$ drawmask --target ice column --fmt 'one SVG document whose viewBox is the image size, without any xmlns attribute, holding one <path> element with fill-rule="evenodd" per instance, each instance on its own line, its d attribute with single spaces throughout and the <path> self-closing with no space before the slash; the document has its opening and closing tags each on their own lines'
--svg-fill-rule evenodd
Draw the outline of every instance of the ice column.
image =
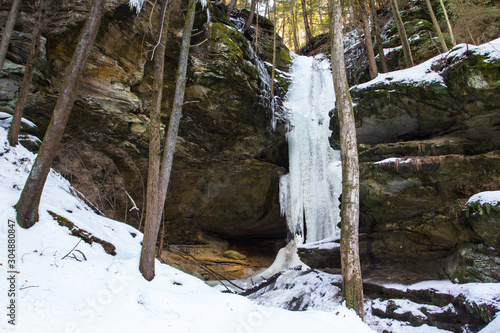
<svg viewBox="0 0 500 333">
<path fill-rule="evenodd" d="M 334 150 L 330 147 L 329 138 L 331 134 L 329 127 L 330 118 L 328 113 L 335 107 L 335 97 L 329 61 L 320 55 L 316 57 L 294 56 L 294 63 L 292 69 L 292 83 L 286 97 L 285 106 L 290 112 L 289 126 L 290 130 L 287 134 L 290 164 L 289 173 L 280 178 L 280 202 L 282 214 L 286 216 L 289 229 L 292 234 L 300 234 L 307 244 L 330 237 L 338 237 L 339 233 L 336 226 L 340 220 L 339 213 L 339 197 L 341 193 L 341 174 L 340 152 Z"/>
</svg>

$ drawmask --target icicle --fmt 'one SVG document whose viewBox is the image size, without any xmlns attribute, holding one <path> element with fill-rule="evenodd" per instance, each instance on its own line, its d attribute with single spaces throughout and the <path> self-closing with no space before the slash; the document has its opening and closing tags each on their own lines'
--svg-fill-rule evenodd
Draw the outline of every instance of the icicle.
<svg viewBox="0 0 500 333">
<path fill-rule="evenodd" d="M 146 0 L 129 0 L 129 5 L 132 11 L 134 11 L 138 14 L 139 14 L 145 1 Z"/>
<path fill-rule="evenodd" d="M 333 109 L 335 104 L 335 97 L 331 72 L 329 63 L 326 59 L 295 56 L 292 72 L 293 79 L 292 84 L 286 96 L 285 107 L 290 110 L 290 131 L 286 134 L 289 146 L 289 174 L 282 176 L 280 180 L 280 202 L 282 214 L 286 216 L 289 229 L 291 233 L 301 235 L 307 243 L 338 236 L 338 232 L 336 226 L 339 220 L 339 203 L 338 198 L 341 192 L 341 175 L 340 152 L 332 149 L 329 142 L 329 111 Z"/>
</svg>

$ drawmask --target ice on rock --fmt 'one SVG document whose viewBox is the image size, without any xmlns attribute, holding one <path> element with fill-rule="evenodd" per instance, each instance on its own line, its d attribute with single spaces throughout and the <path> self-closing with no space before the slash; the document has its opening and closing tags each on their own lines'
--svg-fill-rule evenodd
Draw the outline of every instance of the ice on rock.
<svg viewBox="0 0 500 333">
<path fill-rule="evenodd" d="M 290 112 L 289 126 L 290 130 L 287 134 L 290 168 L 289 173 L 280 178 L 280 202 L 282 214 L 286 216 L 290 233 L 300 235 L 304 238 L 306 243 L 314 242 L 326 238 L 337 237 L 339 233 L 336 226 L 340 219 L 339 214 L 339 197 L 341 193 L 341 174 L 340 152 L 332 149 L 329 142 L 330 131 L 329 126 L 329 112 L 335 107 L 335 97 L 329 61 L 322 55 L 313 58 L 294 55 L 294 63 L 292 69 L 292 84 L 286 97 L 285 106 Z"/>
</svg>

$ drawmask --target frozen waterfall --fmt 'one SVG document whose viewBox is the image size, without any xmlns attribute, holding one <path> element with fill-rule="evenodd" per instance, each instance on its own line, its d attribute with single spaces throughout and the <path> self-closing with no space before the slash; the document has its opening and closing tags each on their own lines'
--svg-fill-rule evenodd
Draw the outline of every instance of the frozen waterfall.
<svg viewBox="0 0 500 333">
<path fill-rule="evenodd" d="M 335 151 L 330 147 L 329 112 L 334 108 L 335 98 L 332 75 L 329 61 L 322 56 L 313 57 L 295 56 L 292 71 L 292 83 L 286 97 L 285 106 L 289 111 L 289 130 L 287 137 L 289 148 L 289 173 L 280 178 L 280 202 L 282 214 L 286 216 L 289 230 L 292 234 L 298 234 L 309 243 L 332 237 L 338 237 L 339 233 L 336 226 L 340 220 L 339 199 L 341 192 L 341 174 L 340 151 Z"/>
</svg>

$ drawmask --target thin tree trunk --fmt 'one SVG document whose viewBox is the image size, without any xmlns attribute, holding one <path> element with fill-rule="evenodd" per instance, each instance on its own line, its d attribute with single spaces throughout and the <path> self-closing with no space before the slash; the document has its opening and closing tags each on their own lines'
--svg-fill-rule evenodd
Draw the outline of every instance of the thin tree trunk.
<svg viewBox="0 0 500 333">
<path fill-rule="evenodd" d="M 258 47 L 259 29 L 259 4 L 258 0 L 256 2 L 256 22 L 254 38 L 253 42 L 254 46 L 254 48 L 258 53 Z"/>
<path fill-rule="evenodd" d="M 460 3 L 456 5 L 459 15 L 462 19 L 463 21 L 469 36 L 473 44 L 476 45 L 478 44 L 473 36 L 466 19 L 465 18 L 461 9 L 463 5 L 464 4 L 460 2 L 462 1 L 459 1 Z"/>
<path fill-rule="evenodd" d="M 250 13 L 250 14 L 246 22 L 243 30 L 243 34 L 245 33 L 250 26 L 253 20 L 254 16 L 255 8 L 256 8 L 256 4 L 257 0 L 251 0 Z"/>
<path fill-rule="evenodd" d="M 453 47 L 456 46 L 456 40 L 455 40 L 452 28 L 448 15 L 445 5 L 443 1 L 444 0 L 440 0 L 440 4 L 442 8 L 445 18 L 445 19 L 450 36 L 452 45 Z"/>
<path fill-rule="evenodd" d="M 380 33 L 380 26 L 377 15 L 375 2 L 374 0 L 370 0 L 370 6 L 372 15 L 372 19 L 373 29 L 375 35 L 377 47 L 378 52 L 383 73 L 387 73 L 388 72 L 388 68 L 386 59 L 385 54 L 383 49 L 383 45 Z"/>
<path fill-rule="evenodd" d="M 281 37 L 284 42 L 285 40 L 285 31 L 286 27 L 285 24 L 287 19 L 289 22 L 289 18 L 288 17 L 284 17 L 284 21 L 283 19 L 281 26 L 278 30 L 278 33 L 281 29 Z M 290 30 L 289 28 L 289 32 L 290 34 Z"/>
<path fill-rule="evenodd" d="M 165 203 L 170 177 L 180 121 L 184 99 L 190 44 L 191 33 L 193 26 L 195 14 L 196 0 L 189 0 L 188 6 L 188 10 L 183 30 L 181 49 L 178 66 L 176 85 L 174 96 L 173 109 L 170 118 L 168 130 L 166 134 L 164 153 L 162 160 L 162 165 L 160 175 L 160 187 L 159 194 L 160 208 L 157 220 L 156 233 L 158 233 L 161 217 Z"/>
<path fill-rule="evenodd" d="M 406 67 L 409 68 L 414 66 L 411 50 L 409 44 L 408 39 L 404 25 L 399 12 L 398 6 L 396 0 L 390 0 L 392 13 L 396 24 L 402 45 L 405 59 Z"/>
<path fill-rule="evenodd" d="M 428 10 L 431 17 L 432 22 L 434 26 L 440 42 L 441 46 L 442 52 L 448 52 L 448 48 L 442 32 L 440 27 L 433 10 L 430 0 L 425 0 L 426 5 Z"/>
<path fill-rule="evenodd" d="M 82 36 L 77 46 L 64 81 L 61 88 L 61 93 L 56 103 L 54 111 L 43 141 L 19 200 L 16 206 L 17 214 L 17 220 L 20 226 L 24 228 L 28 228 L 34 225 L 38 220 L 38 208 L 43 188 L 53 160 L 56 154 L 72 109 L 85 64 L 93 46 L 99 27 L 104 7 L 105 0 L 92 0 L 89 16 L 84 27 Z"/>
<path fill-rule="evenodd" d="M 295 0 L 292 0 L 292 32 L 294 48 L 294 51 L 297 51 L 299 49 L 300 45 L 297 34 L 297 12 L 295 6 Z"/>
<path fill-rule="evenodd" d="M 285 35 L 285 24 L 287 16 L 286 14 L 285 5 L 285 0 L 283 0 L 282 3 L 282 15 L 283 27 L 282 36 L 281 36 L 284 41 Z M 293 9 L 293 4 L 292 6 L 292 11 Z M 295 0 L 291 0 L 293 1 Z"/>
<path fill-rule="evenodd" d="M 274 7 L 273 14 L 274 18 L 273 19 L 273 24 L 275 25 L 273 31 L 273 60 L 272 67 L 271 82 L 270 97 L 272 101 L 273 101 L 274 96 L 274 81 L 275 77 L 276 59 L 276 21 L 277 23 L 276 16 L 276 4 Z M 274 118 L 274 109 L 273 107 L 272 113 L 273 111 L 273 120 Z M 274 102 L 271 103 L 274 107 Z"/>
<path fill-rule="evenodd" d="M 237 0 L 231 0 L 228 6 L 226 14 L 228 18 L 229 18 L 236 7 L 237 3 Z"/>
<path fill-rule="evenodd" d="M 160 145 L 161 140 L 160 135 L 160 126 L 161 106 L 164 76 L 165 50 L 165 46 L 167 38 L 169 18 L 168 4 L 169 0 L 161 0 L 160 13 L 160 34 L 154 57 L 155 66 L 154 75 L 154 85 L 151 108 L 149 133 L 150 137 L 149 150 L 149 159 L 146 204 L 146 217 L 139 269 L 145 279 L 149 281 L 154 278 L 154 266 L 155 248 L 158 234 L 156 230 L 156 225 L 159 224 L 158 217 L 160 213 L 159 192 L 159 179 L 161 154 Z"/>
<path fill-rule="evenodd" d="M 370 27 L 368 15 L 368 9 L 367 11 L 365 0 L 358 0 L 360 7 L 360 13 L 364 34 L 365 48 L 367 53 L 369 69 L 370 78 L 373 79 L 378 75 L 377 65 L 375 59 L 375 53 L 374 53 Z"/>
<path fill-rule="evenodd" d="M 301 0 L 303 15 L 304 21 L 304 25 L 307 41 L 308 43 L 312 38 L 312 36 L 308 20 L 306 4 L 305 0 Z"/>
<path fill-rule="evenodd" d="M 269 18 L 269 0 L 265 0 L 265 8 L 264 17 Z"/>
<path fill-rule="evenodd" d="M 14 0 L 11 9 L 9 16 L 2 35 L 2 39 L 0 43 L 0 72 L 2 70 L 10 41 L 18 15 L 21 2 L 20 0 Z"/>
<path fill-rule="evenodd" d="M 318 2 L 318 6 L 317 10 L 319 15 L 320 29 L 322 33 L 324 31 L 323 14 L 322 5 L 321 1 Z"/>
<path fill-rule="evenodd" d="M 363 291 L 359 253 L 358 233 L 359 215 L 359 169 L 356 132 L 352 103 L 347 82 L 344 57 L 343 35 L 340 0 L 330 0 L 330 14 L 332 45 L 331 59 L 332 65 L 337 108 L 340 122 L 341 154 L 343 180 L 341 214 L 341 266 L 343 282 L 343 293 L 348 308 L 353 308 L 360 317 L 364 317 L 363 296 Z"/>
<path fill-rule="evenodd" d="M 36 19 L 32 34 L 32 39 L 30 47 L 30 51 L 25 69 L 25 71 L 18 95 L 18 98 L 14 108 L 12 121 L 9 129 L 8 136 L 9 143 L 11 147 L 17 146 L 21 124 L 23 111 L 26 103 L 35 67 L 34 64 L 35 63 L 40 45 L 41 29 L 42 24 L 44 0 L 36 0 L 35 5 L 36 15 Z"/>
</svg>

